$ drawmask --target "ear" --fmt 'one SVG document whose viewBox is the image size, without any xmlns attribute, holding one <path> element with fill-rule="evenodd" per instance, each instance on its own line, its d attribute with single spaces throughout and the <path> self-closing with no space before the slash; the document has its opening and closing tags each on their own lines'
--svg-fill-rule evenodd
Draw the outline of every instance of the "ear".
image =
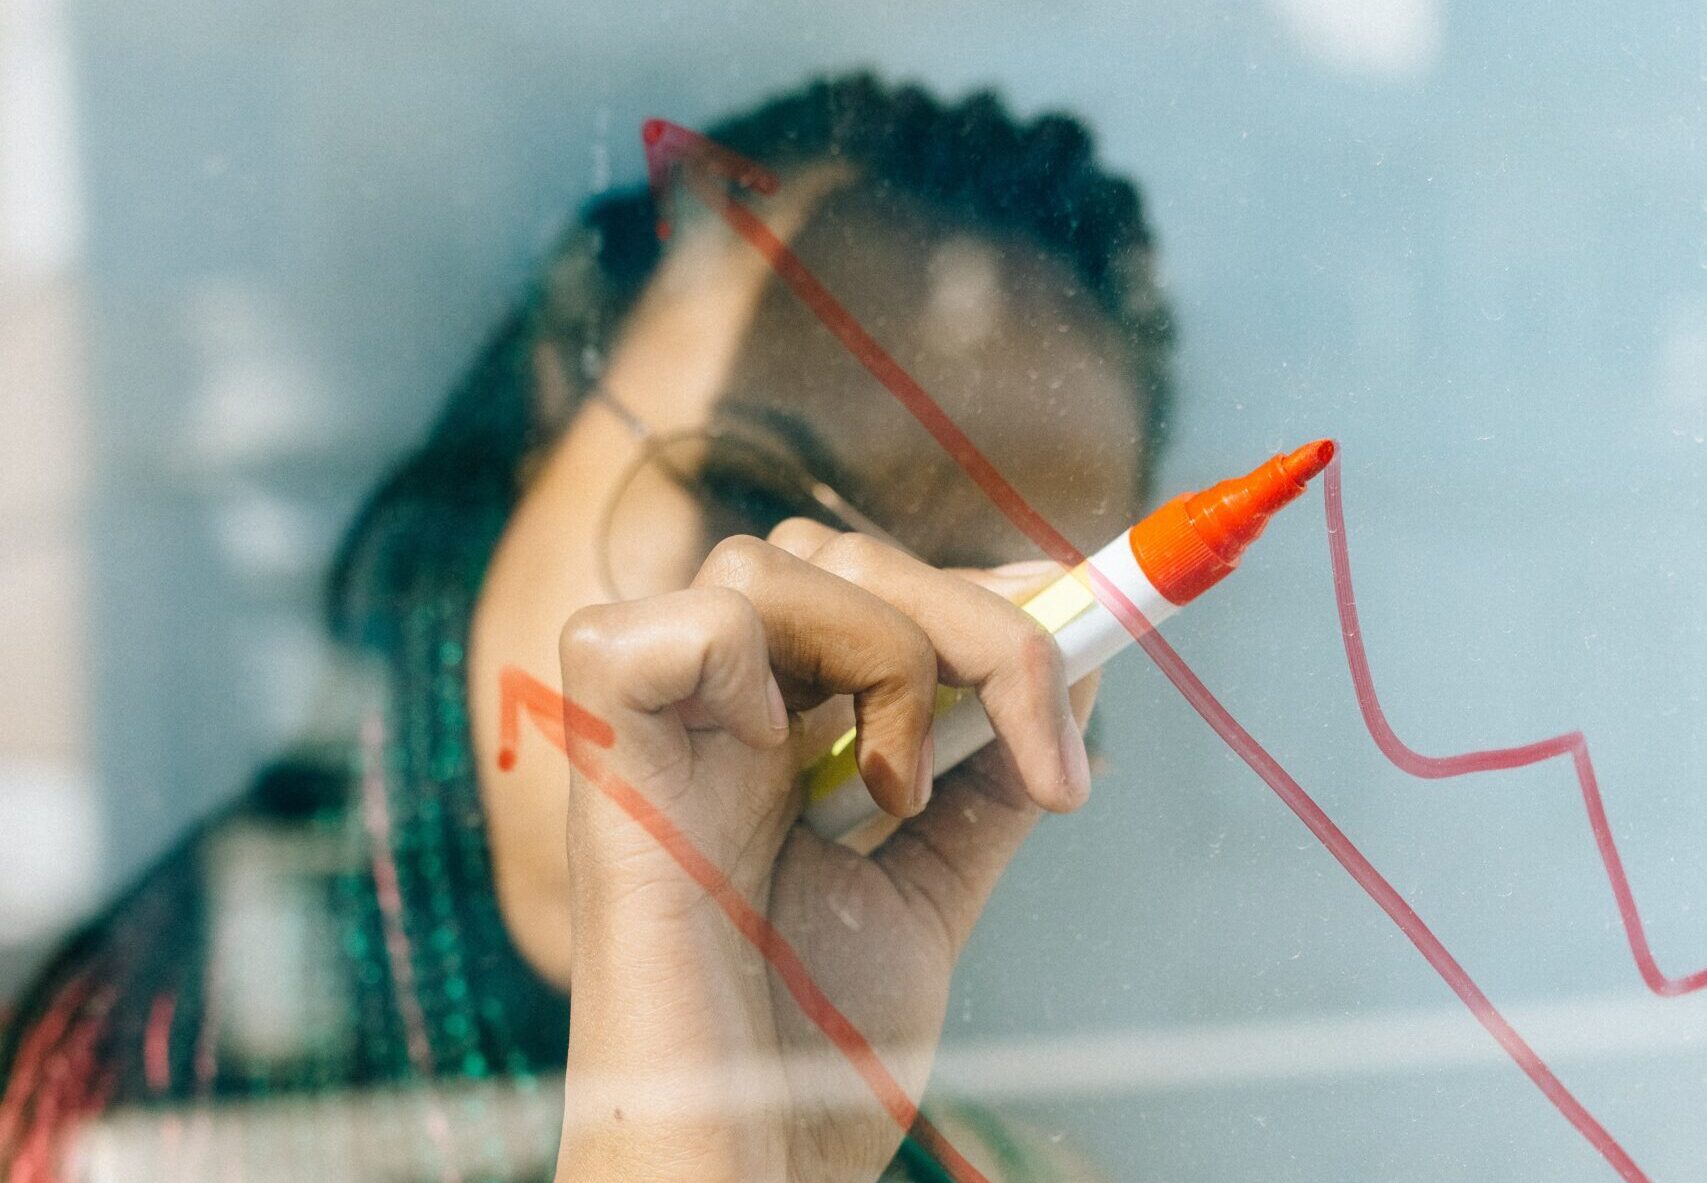
<svg viewBox="0 0 1707 1183">
<path fill-rule="evenodd" d="M 582 224 L 569 233 L 555 254 L 543 282 L 536 314 L 532 317 L 534 389 L 532 393 L 534 420 L 542 434 L 552 434 L 566 425 L 586 388 L 598 379 L 603 364 L 597 348 L 604 342 L 606 322 L 612 318 L 612 287 L 599 262 L 604 233 L 596 228 Z"/>
</svg>

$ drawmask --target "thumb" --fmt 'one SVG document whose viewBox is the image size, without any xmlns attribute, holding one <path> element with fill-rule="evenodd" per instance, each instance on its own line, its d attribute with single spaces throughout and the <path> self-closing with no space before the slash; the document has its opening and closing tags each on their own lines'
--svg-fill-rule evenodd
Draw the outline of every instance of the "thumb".
<svg viewBox="0 0 1707 1183">
<path fill-rule="evenodd" d="M 934 911 L 954 954 L 958 955 L 1001 876 L 1040 815 L 1041 809 L 1029 799 L 1015 770 L 1007 766 L 999 746 L 992 743 L 941 777 L 926 811 L 902 824 L 872 856 L 914 906 Z M 1094 671 L 1069 689 L 1069 702 L 1081 733 L 1088 724 L 1100 682 L 1100 671 Z"/>
</svg>

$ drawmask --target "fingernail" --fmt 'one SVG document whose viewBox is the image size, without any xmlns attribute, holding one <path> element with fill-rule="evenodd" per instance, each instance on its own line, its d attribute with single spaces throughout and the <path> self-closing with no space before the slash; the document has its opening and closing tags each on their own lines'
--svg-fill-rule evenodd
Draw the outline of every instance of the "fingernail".
<svg viewBox="0 0 1707 1183">
<path fill-rule="evenodd" d="M 1066 787 L 1068 797 L 1075 807 L 1084 803 L 1090 795 L 1090 771 L 1087 751 L 1077 724 L 1069 712 L 1062 720 L 1060 730 L 1060 744 L 1064 783 Z"/>
<path fill-rule="evenodd" d="M 774 674 L 768 679 L 767 694 L 770 726 L 776 731 L 786 731 L 789 724 L 787 708 Z"/>
<path fill-rule="evenodd" d="M 934 734 L 927 734 L 920 750 L 914 790 L 915 814 L 923 810 L 929 802 L 934 787 L 934 753 L 935 749 Z"/>
<path fill-rule="evenodd" d="M 990 569 L 992 574 L 1020 578 L 1030 577 L 1062 570 L 1061 564 L 1048 559 L 1014 562 Z"/>
</svg>

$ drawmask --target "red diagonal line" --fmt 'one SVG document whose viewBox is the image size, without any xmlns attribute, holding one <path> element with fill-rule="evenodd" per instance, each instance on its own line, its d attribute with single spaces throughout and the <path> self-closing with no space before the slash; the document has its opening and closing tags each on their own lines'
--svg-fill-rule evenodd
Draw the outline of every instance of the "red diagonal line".
<svg viewBox="0 0 1707 1183">
<path fill-rule="evenodd" d="M 1254 739 L 1125 595 L 1093 567 L 1089 569 L 1093 590 L 1104 607 L 1121 620 L 1150 658 L 1212 730 L 1272 789 L 1407 937 L 1477 1019 L 1567 1119 L 1629 1183 L 1648 1183 L 1646 1175 L 1508 1022 L 1430 928 L 1292 776 Z M 706 181 L 690 155 L 683 158 L 685 176 L 700 197 L 771 263 L 776 274 L 850 351 L 921 423 L 1003 514 L 1050 557 L 1070 566 L 1083 562 L 1083 554 L 1036 512 L 902 367 L 866 332 L 781 240 L 735 197 Z M 664 133 L 650 137 L 648 156 L 668 157 L 675 139 Z M 1592 820 L 1599 794 L 1589 803 Z"/>
<path fill-rule="evenodd" d="M 917 1106 L 879 1057 L 871 1044 L 815 981 L 798 952 L 780 931 L 731 884 L 726 876 L 670 818 L 629 782 L 604 767 L 592 749 L 612 747 L 599 739 L 611 733 L 607 724 L 516 667 L 505 667 L 500 674 L 500 716 L 515 718 L 517 699 L 527 696 L 530 716 L 538 723 L 542 717 L 533 707 L 551 700 L 559 704 L 560 717 L 576 720 L 566 727 L 540 729 L 548 741 L 565 752 L 573 766 L 658 842 L 689 877 L 711 897 L 742 936 L 769 962 L 800 1009 L 846 1058 L 882 1106 L 904 1132 L 912 1128 L 959 1183 L 989 1183 L 918 1111 Z M 514 738 L 500 749 L 500 766 L 514 767 Z M 598 721 L 604 731 L 589 741 L 582 720 Z"/>
</svg>

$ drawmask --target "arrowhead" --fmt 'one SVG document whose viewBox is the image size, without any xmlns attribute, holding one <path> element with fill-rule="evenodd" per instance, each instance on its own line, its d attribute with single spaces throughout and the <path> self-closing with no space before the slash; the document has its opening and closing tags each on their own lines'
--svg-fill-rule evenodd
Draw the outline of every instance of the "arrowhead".
<svg viewBox="0 0 1707 1183">
<path fill-rule="evenodd" d="M 499 737 L 498 768 L 507 772 L 515 768 L 520 735 L 520 714 L 524 711 L 551 745 L 566 752 L 574 740 L 583 740 L 601 748 L 611 748 L 616 736 L 610 725 L 517 667 L 505 665 L 499 674 Z"/>
<path fill-rule="evenodd" d="M 656 229 L 660 239 L 668 238 L 671 228 L 669 215 L 672 203 L 673 171 L 680 166 L 702 169 L 737 185 L 767 195 L 774 194 L 780 186 L 776 176 L 755 162 L 683 126 L 658 118 L 650 118 L 643 123 L 641 132 L 647 163 L 648 179 L 658 217 Z"/>
</svg>

